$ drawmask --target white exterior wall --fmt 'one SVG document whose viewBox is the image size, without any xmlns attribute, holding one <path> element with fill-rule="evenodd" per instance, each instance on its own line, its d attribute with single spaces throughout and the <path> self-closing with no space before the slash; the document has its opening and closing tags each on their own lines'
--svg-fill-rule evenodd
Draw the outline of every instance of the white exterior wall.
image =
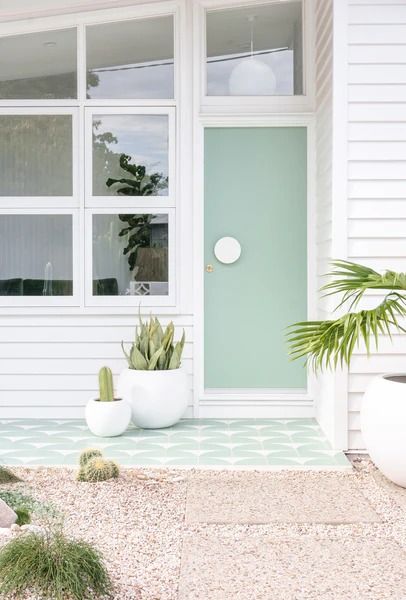
<svg viewBox="0 0 406 600">
<path fill-rule="evenodd" d="M 366 264 L 379 270 L 386 269 L 406 271 L 406 62 L 406 0 L 350 0 L 348 18 L 348 240 L 348 260 Z M 406 365 L 406 338 L 395 334 L 393 345 L 389 339 L 384 339 L 379 346 L 379 352 L 368 358 L 363 348 L 358 351 L 351 366 L 348 383 L 349 417 L 349 449 L 363 449 L 364 445 L 360 431 L 359 412 L 363 393 L 372 376 L 381 372 L 405 371 Z M 382 296 L 375 295 L 368 298 L 368 305 L 376 304 Z"/>
<path fill-rule="evenodd" d="M 137 316 L 45 316 L 0 316 L 1 339 L 0 344 L 0 418 L 83 418 L 83 407 L 89 398 L 97 396 L 97 374 L 100 367 L 106 364 L 111 366 L 115 378 L 126 365 L 120 346 L 122 340 L 130 342 L 133 338 Z M 193 330 L 191 317 L 187 315 L 172 317 L 162 316 L 162 324 L 172 318 L 179 333 L 184 326 L 187 340 L 183 362 L 189 375 L 191 389 L 193 365 Z M 190 405 L 187 415 L 192 417 L 192 394 L 190 394 Z"/>
</svg>

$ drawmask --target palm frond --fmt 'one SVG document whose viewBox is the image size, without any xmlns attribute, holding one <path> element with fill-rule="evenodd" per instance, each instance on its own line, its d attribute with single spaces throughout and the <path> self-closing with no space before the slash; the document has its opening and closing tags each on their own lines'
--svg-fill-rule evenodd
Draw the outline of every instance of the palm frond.
<svg viewBox="0 0 406 600">
<path fill-rule="evenodd" d="M 350 301 L 349 310 L 352 310 L 359 302 L 364 294 L 368 289 L 399 290 L 406 290 L 406 273 L 398 273 L 388 270 L 381 274 L 368 267 L 347 261 L 342 260 L 332 261 L 333 270 L 326 275 L 334 279 L 322 287 L 322 291 L 326 292 L 326 296 L 339 293 L 343 294 L 342 300 L 337 308 L 348 301 Z"/>
<path fill-rule="evenodd" d="M 350 312 L 334 320 L 301 322 L 290 326 L 288 335 L 289 353 L 292 359 L 306 357 L 306 364 L 316 371 L 339 366 L 349 365 L 354 349 L 362 339 L 365 343 L 368 355 L 370 351 L 370 340 L 372 336 L 377 349 L 379 335 L 384 334 L 391 336 L 391 326 L 399 331 L 406 332 L 404 328 L 399 324 L 398 319 L 406 316 L 406 297 L 394 291 L 387 295 L 383 301 L 374 309 Z"/>
</svg>

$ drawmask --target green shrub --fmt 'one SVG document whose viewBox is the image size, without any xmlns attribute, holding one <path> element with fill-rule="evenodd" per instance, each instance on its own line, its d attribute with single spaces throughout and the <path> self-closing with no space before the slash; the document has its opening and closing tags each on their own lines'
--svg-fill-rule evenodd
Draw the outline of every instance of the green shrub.
<svg viewBox="0 0 406 600">
<path fill-rule="evenodd" d="M 0 490 L 0 498 L 11 508 L 16 512 L 20 508 L 24 507 L 29 513 L 34 514 L 41 518 L 50 518 L 61 517 L 60 513 L 55 506 L 49 503 L 43 503 L 37 500 L 32 496 L 17 490 Z"/>
<path fill-rule="evenodd" d="M 9 598 L 13 595 L 20 597 L 28 592 L 45 600 L 94 600 L 98 598 L 112 598 L 112 584 L 100 553 L 89 544 L 83 541 L 77 541 L 67 538 L 61 531 L 43 535 L 32 533 L 20 535 L 13 539 L 0 550 L 0 589 L 4 598 Z"/>
<path fill-rule="evenodd" d="M 129 352 L 126 351 L 122 341 L 122 348 L 127 360 L 130 369 L 141 370 L 170 370 L 179 368 L 181 364 L 181 359 L 185 342 L 185 335 L 184 330 L 181 340 L 175 344 L 173 343 L 174 333 L 174 325 L 171 321 L 164 332 L 158 319 L 151 316 L 149 323 L 144 323 L 140 317 L 140 322 L 139 331 L 137 327 L 135 340 Z"/>
<path fill-rule="evenodd" d="M 80 469 L 77 476 L 78 481 L 95 482 L 105 481 L 119 476 L 119 467 L 115 462 L 96 456 L 83 465 Z"/>
<path fill-rule="evenodd" d="M 95 457 L 102 457 L 102 452 L 98 449 L 93 448 L 89 448 L 84 450 L 83 450 L 79 458 L 79 463 L 81 467 L 84 467 L 87 462 L 91 459 Z"/>
<path fill-rule="evenodd" d="M 19 482 L 22 480 L 10 470 L 4 466 L 0 466 L 0 484 L 12 483 Z"/>
<path fill-rule="evenodd" d="M 31 515 L 29 511 L 26 507 L 22 506 L 14 509 L 14 510 L 17 515 L 17 519 L 16 521 L 17 525 L 23 525 L 31 523 Z"/>
</svg>

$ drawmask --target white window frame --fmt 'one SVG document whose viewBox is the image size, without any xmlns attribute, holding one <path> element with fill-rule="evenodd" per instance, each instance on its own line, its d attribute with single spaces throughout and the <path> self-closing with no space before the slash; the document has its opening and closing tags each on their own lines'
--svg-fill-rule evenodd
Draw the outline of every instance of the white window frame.
<svg viewBox="0 0 406 600">
<path fill-rule="evenodd" d="M 105 306 L 131 307 L 134 311 L 134 307 L 149 308 L 167 306 L 176 306 L 176 277 L 175 242 L 176 238 L 175 211 L 173 208 L 147 207 L 146 206 L 132 209 L 128 207 L 104 207 L 87 209 L 85 219 L 85 228 L 88 233 L 85 239 L 85 302 L 86 306 L 107 307 Z M 93 295 L 93 216 L 99 214 L 168 214 L 168 295 L 162 296 L 155 296 L 151 295 L 145 296 L 97 296 Z"/>
<path fill-rule="evenodd" d="M 43 306 L 58 307 L 76 307 L 80 305 L 80 273 L 81 267 L 80 262 L 81 248 L 79 230 L 80 232 L 80 214 L 78 209 L 72 208 L 58 208 L 54 209 L 52 208 L 30 208 L 24 209 L 0 208 L 0 215 L 18 215 L 22 216 L 33 215 L 72 215 L 72 221 L 72 296 L 0 296 L 0 307 L 39 307 Z"/>
<path fill-rule="evenodd" d="M 145 207 L 146 201 L 154 209 L 160 207 L 174 207 L 176 195 L 176 168 L 175 163 L 176 141 L 175 108 L 141 107 L 128 106 L 122 107 L 113 106 L 95 107 L 85 107 L 85 163 L 86 167 L 85 174 L 85 207 L 109 207 L 114 208 L 115 202 L 124 207 Z M 168 175 L 169 181 L 168 194 L 164 196 L 135 196 L 129 197 L 122 195 L 93 196 L 93 119 L 94 115 L 135 115 L 168 116 Z M 129 176 L 123 172 L 123 178 Z"/>
<path fill-rule="evenodd" d="M 236 9 L 250 6 L 286 3 L 290 0 L 198 0 L 198 6 L 195 12 L 194 25 L 194 35 L 198 42 L 194 65 L 195 77 L 195 88 L 198 92 L 202 113 L 232 113 L 237 115 L 246 112 L 263 114 L 276 113 L 307 112 L 312 111 L 314 106 L 313 55 L 313 0 L 302 0 L 303 62 L 303 95 L 275 96 L 210 96 L 206 94 L 207 77 L 206 68 L 206 12 L 213 10 Z"/>
<path fill-rule="evenodd" d="M 79 178 L 79 157 L 80 153 L 79 134 L 79 108 L 67 108 L 57 107 L 53 108 L 41 107 L 2 107 L 0 103 L 0 116 L 35 116 L 39 115 L 48 116 L 63 115 L 70 116 L 72 120 L 72 196 L 0 196 L 0 208 L 39 208 L 56 208 L 54 209 L 79 207 L 80 203 Z"/>
<path fill-rule="evenodd" d="M 149 107 L 161 114 L 168 112 L 176 113 L 172 123 L 176 136 L 176 147 L 172 150 L 173 172 L 172 200 L 177 209 L 169 210 L 168 197 L 159 197 L 156 204 L 146 207 L 138 206 L 128 212 L 167 212 L 171 214 L 169 232 L 173 265 L 171 273 L 170 296 L 160 297 L 150 305 L 145 296 L 143 302 L 148 309 L 160 305 L 160 314 L 192 314 L 193 289 L 190 283 L 192 276 L 192 237 L 191 233 L 192 201 L 192 46 L 190 37 L 192 18 L 189 0 L 164 0 L 157 2 L 146 1 L 130 5 L 124 0 L 121 6 L 90 11 L 46 16 L 0 24 L 0 37 L 47 31 L 57 31 L 74 27 L 77 31 L 77 60 L 78 94 L 77 99 L 33 100 L 0 100 L 0 111 L 9 109 L 17 114 L 25 111 L 42 114 L 57 114 L 58 108 L 64 113 L 71 110 L 77 112 L 77 138 L 74 142 L 74 150 L 78 152 L 78 176 L 77 181 L 78 199 L 71 205 L 79 208 L 79 243 L 77 256 L 79 301 L 75 306 L 58 306 L 48 298 L 41 299 L 37 307 L 25 302 L 20 306 L 11 306 L 0 310 L 9 314 L 33 314 L 111 314 L 133 314 L 138 308 L 140 297 L 134 297 L 133 303 L 108 302 L 104 305 L 87 301 L 85 290 L 88 270 L 86 261 L 89 257 L 85 254 L 87 213 L 97 207 L 85 205 L 85 123 L 84 108 L 100 109 L 107 114 L 112 106 L 120 110 L 131 108 L 142 111 Z M 86 26 L 136 19 L 159 17 L 172 16 L 174 21 L 174 97 L 169 99 L 86 99 Z M 24 214 L 28 214 L 28 209 L 40 209 L 37 197 L 31 203 L 25 198 L 19 199 L 11 198 L 12 206 L 24 209 Z M 111 212 L 125 212 L 129 207 L 123 206 L 124 197 L 120 197 L 120 206 L 113 206 Z M 57 209 L 48 197 L 40 201 L 43 208 Z M 117 197 L 109 197 L 111 204 Z M 65 208 L 71 206 L 64 201 Z M 176 189 L 176 203 L 174 196 Z"/>
</svg>

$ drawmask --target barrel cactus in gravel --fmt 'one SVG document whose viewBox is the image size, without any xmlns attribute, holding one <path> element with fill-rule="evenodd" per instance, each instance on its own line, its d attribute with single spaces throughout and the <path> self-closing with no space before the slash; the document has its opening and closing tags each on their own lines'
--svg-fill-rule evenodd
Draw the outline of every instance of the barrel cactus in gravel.
<svg viewBox="0 0 406 600">
<path fill-rule="evenodd" d="M 181 360 L 185 342 L 185 335 L 184 330 L 181 338 L 178 342 L 174 343 L 174 323 L 170 322 L 164 332 L 159 320 L 155 317 L 151 317 L 148 323 L 144 323 L 140 315 L 140 323 L 136 330 L 136 335 L 135 340 L 128 353 L 126 350 L 122 341 L 122 347 L 128 363 L 129 368 L 135 370 L 171 370 L 178 369 L 181 364 Z"/>
<path fill-rule="evenodd" d="M 107 460 L 102 457 L 96 456 L 87 461 L 80 469 L 77 477 L 78 481 L 93 482 L 100 482 L 119 477 L 119 468 L 117 464 L 111 460 Z"/>
<path fill-rule="evenodd" d="M 90 448 L 83 450 L 81 454 L 80 453 L 79 461 L 80 467 L 84 467 L 89 461 L 90 460 L 95 457 L 102 457 L 102 453 L 99 449 L 93 448 Z"/>
</svg>

